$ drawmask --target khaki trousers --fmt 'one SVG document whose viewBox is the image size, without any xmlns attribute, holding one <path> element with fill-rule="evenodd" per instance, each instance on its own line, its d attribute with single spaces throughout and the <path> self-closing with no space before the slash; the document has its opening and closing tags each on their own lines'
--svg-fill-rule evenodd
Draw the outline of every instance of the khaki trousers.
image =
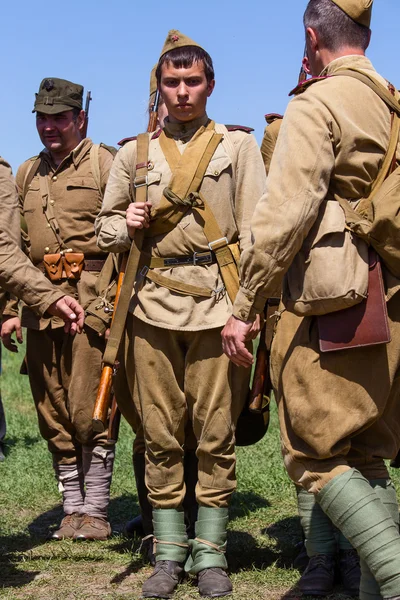
<svg viewBox="0 0 400 600">
<path fill-rule="evenodd" d="M 368 479 L 384 479 L 389 477 L 383 460 L 396 456 L 400 443 L 400 294 L 396 293 L 387 304 L 391 335 L 391 343 L 325 353 L 319 351 L 317 320 L 311 317 L 301 318 L 285 311 L 278 324 L 272 347 L 271 364 L 271 375 L 278 405 L 284 461 L 290 477 L 309 491 L 316 493 L 335 476 L 353 467 L 358 469 Z"/>
<path fill-rule="evenodd" d="M 196 487 L 197 502 L 202 506 L 225 507 L 236 486 L 234 436 L 235 424 L 242 408 L 249 384 L 250 370 L 235 367 L 222 352 L 221 337 L 221 328 L 193 332 L 168 330 L 155 327 L 129 315 L 127 323 L 128 343 L 126 371 L 131 390 L 138 386 L 133 398 L 142 423 L 146 449 L 146 484 L 149 490 L 149 500 L 153 507 L 159 509 L 181 507 L 185 493 L 183 463 L 185 432 L 188 422 L 192 421 L 193 431 L 197 442 L 198 472 L 199 481 Z"/>
<path fill-rule="evenodd" d="M 28 329 L 27 334 L 27 360 L 30 384 L 38 416 L 39 426 L 42 437 L 46 439 L 55 464 L 74 464 L 81 455 L 81 446 L 101 446 L 107 442 L 107 432 L 95 434 L 92 429 L 92 414 L 101 372 L 101 362 L 104 349 L 104 340 L 93 333 L 83 333 L 73 337 L 64 333 L 63 328 L 52 329 L 49 327 L 41 331 Z"/>
</svg>

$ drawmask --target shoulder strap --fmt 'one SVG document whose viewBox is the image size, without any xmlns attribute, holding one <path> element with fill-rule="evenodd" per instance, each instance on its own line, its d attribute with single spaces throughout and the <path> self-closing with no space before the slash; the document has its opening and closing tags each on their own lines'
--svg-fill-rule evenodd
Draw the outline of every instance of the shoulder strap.
<svg viewBox="0 0 400 600">
<path fill-rule="evenodd" d="M 25 175 L 23 183 L 23 198 L 25 201 L 25 199 L 29 186 L 37 172 L 39 168 L 41 162 L 41 158 L 39 155 L 33 162 L 32 166 L 28 169 Z"/>
<path fill-rule="evenodd" d="M 51 203 L 50 190 L 47 175 L 39 172 L 39 176 L 40 192 L 42 200 L 42 206 L 43 212 L 49 225 L 55 236 L 61 250 L 67 248 L 61 237 L 58 222 L 55 216 L 52 201 Z"/>
<path fill-rule="evenodd" d="M 354 68 L 347 68 L 336 71 L 332 76 L 350 76 L 362 82 L 375 92 L 388 106 L 392 110 L 398 115 L 400 115 L 399 95 L 392 84 L 388 83 L 388 90 L 376 79 L 372 76 L 370 76 L 365 73 Z"/>
<path fill-rule="evenodd" d="M 90 149 L 90 162 L 92 174 L 97 188 L 101 192 L 101 176 L 100 169 L 99 148 L 100 148 L 99 144 L 93 144 Z"/>
</svg>

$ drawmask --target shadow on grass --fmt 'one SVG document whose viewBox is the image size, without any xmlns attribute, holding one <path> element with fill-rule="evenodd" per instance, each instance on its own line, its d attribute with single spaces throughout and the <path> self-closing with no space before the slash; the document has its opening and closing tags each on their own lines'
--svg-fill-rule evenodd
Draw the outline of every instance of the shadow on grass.
<svg viewBox="0 0 400 600">
<path fill-rule="evenodd" d="M 250 491 L 248 492 L 235 492 L 232 497 L 229 508 L 229 517 L 230 521 L 246 516 L 247 516 L 261 508 L 267 508 L 271 506 L 269 501 L 255 493 Z"/>
<path fill-rule="evenodd" d="M 50 535 L 58 526 L 63 516 L 62 504 L 60 504 L 37 516 L 27 527 L 28 533 L 19 532 L 8 535 L 0 535 L 0 588 L 15 587 L 21 587 L 33 581 L 40 571 L 23 571 L 17 567 L 27 559 L 24 554 L 46 542 Z M 114 533 L 122 532 L 127 521 L 140 512 L 136 496 L 129 494 L 125 494 L 111 500 L 109 507 L 110 519 Z M 128 540 L 121 544 L 117 544 L 113 549 L 120 552 L 135 551 L 139 546 L 139 540 Z M 133 564 L 137 570 L 143 565 L 143 561 L 136 554 Z"/>
<path fill-rule="evenodd" d="M 299 517 L 295 517 L 293 516 L 277 521 L 261 531 L 262 534 L 271 538 L 276 542 L 276 550 L 278 554 L 278 560 L 277 565 L 281 568 L 292 568 L 294 560 L 298 554 L 299 550 L 299 543 L 302 542 L 302 531 Z"/>
</svg>

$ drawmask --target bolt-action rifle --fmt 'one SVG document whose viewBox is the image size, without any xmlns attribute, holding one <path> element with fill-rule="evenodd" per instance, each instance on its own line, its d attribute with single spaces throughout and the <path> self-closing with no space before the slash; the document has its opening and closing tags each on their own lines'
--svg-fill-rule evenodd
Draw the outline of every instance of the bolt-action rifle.
<svg viewBox="0 0 400 600">
<path fill-rule="evenodd" d="M 106 428 L 108 413 L 111 405 L 111 414 L 108 439 L 116 441 L 117 433 L 114 423 L 120 416 L 114 397 L 112 402 L 112 377 L 118 367 L 116 365 L 114 361 L 110 365 L 105 359 L 92 418 L 92 423 L 94 431 L 99 432 L 103 432 Z M 120 268 L 109 339 L 112 340 L 113 347 L 117 349 L 121 340 L 117 328 L 113 329 L 113 325 L 116 321 L 116 314 L 120 325 L 122 319 L 125 324 L 128 305 L 125 298 L 123 308 L 119 303 L 129 257 L 128 253 L 124 253 Z M 154 103 L 150 111 L 149 122 L 147 131 L 150 133 L 156 130 L 157 124 L 158 108 L 160 96 L 159 91 L 157 90 Z M 144 236 L 144 229 L 136 229 L 132 245 L 136 251 L 136 253 L 140 253 L 142 247 Z"/>
<path fill-rule="evenodd" d="M 85 118 L 84 125 L 82 131 L 82 138 L 86 138 L 87 134 L 89 119 L 89 115 L 90 103 L 92 99 L 91 93 L 92 92 L 88 91 L 86 96 L 85 109 Z"/>
</svg>

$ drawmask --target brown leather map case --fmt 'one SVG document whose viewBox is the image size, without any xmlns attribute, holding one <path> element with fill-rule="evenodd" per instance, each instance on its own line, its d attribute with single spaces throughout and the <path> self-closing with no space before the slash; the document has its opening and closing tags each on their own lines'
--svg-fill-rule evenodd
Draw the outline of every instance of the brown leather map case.
<svg viewBox="0 0 400 600">
<path fill-rule="evenodd" d="M 317 317 L 321 352 L 327 352 L 379 344 L 387 343 L 391 340 L 389 328 L 384 287 L 380 260 L 375 250 L 369 249 L 369 278 L 368 297 L 360 303 L 352 307 Z"/>
</svg>

